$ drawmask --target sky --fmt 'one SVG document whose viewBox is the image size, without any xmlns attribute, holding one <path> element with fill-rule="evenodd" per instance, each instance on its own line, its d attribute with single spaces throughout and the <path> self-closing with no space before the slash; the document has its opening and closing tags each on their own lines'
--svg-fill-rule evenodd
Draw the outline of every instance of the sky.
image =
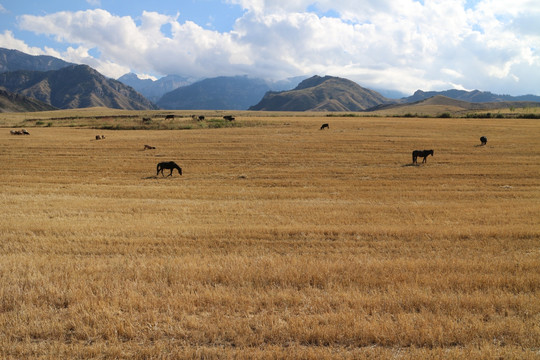
<svg viewBox="0 0 540 360">
<path fill-rule="evenodd" d="M 489 91 L 499 94 L 522 95 L 529 94 L 540 95 L 540 0 L 198 0 L 47 0 L 0 0 L 0 47 L 19 50 L 32 55 L 51 55 L 70 62 L 89 65 L 108 77 L 117 78 L 129 72 L 137 73 L 140 78 L 158 78 L 171 74 L 197 79 L 221 76 L 245 75 L 270 80 L 279 80 L 297 76 L 327 75 L 345 77 L 367 88 L 394 90 L 409 96 L 418 89 L 429 91 L 456 89 Z"/>
</svg>

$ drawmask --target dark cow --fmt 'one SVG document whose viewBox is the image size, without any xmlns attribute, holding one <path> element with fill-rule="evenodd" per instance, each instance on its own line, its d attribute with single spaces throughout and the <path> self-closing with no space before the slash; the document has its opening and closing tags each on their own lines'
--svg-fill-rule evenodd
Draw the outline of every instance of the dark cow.
<svg viewBox="0 0 540 360">
<path fill-rule="evenodd" d="M 175 117 L 175 115 L 171 114 L 170 115 L 166 115 L 165 118 L 166 119 L 174 119 Z"/>
<path fill-rule="evenodd" d="M 180 175 L 182 175 L 182 170 L 174 161 L 170 161 L 168 162 L 162 162 L 157 164 L 157 170 L 156 177 L 161 171 L 162 175 L 163 176 L 164 176 L 163 171 L 164 169 L 168 169 L 170 170 L 170 174 L 167 176 L 172 176 L 173 170 L 176 169 L 177 169 Z"/>
<path fill-rule="evenodd" d="M 413 164 L 417 164 L 417 158 L 419 157 L 423 157 L 423 159 L 422 163 L 426 163 L 427 159 L 427 158 L 429 155 L 433 156 L 434 152 L 434 150 L 414 150 L 412 153 Z"/>
<path fill-rule="evenodd" d="M 198 116 L 198 121 L 204 121 L 205 120 L 205 116 L 201 115 L 202 116 Z"/>
<path fill-rule="evenodd" d="M 481 145 L 486 145 L 487 143 L 487 137 L 483 136 L 481 138 L 480 136 Z"/>
<path fill-rule="evenodd" d="M 329 129 L 329 125 L 328 123 L 324 123 L 320 128 L 320 130 L 327 129 Z"/>
<path fill-rule="evenodd" d="M 234 121 L 235 119 L 236 118 L 230 115 L 225 115 L 227 116 L 223 116 L 223 119 L 230 121 Z"/>
</svg>

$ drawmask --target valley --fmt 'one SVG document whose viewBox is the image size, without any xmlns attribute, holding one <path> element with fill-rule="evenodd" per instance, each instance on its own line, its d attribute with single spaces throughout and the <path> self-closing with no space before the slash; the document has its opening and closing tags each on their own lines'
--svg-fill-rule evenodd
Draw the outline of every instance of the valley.
<svg viewBox="0 0 540 360">
<path fill-rule="evenodd" d="M 45 112 L 0 114 L 1 207 L 5 210 L 0 222 L 0 358 L 294 358 L 317 359 L 405 358 L 537 358 L 540 350 L 540 234 L 538 226 L 540 191 L 540 128 L 536 119 L 369 117 L 332 113 L 235 112 L 235 126 L 198 127 L 191 114 L 220 119 L 230 111 L 131 111 L 96 108 Z M 182 168 L 182 175 L 156 176 L 156 163 L 175 160 Z M 435 149 L 425 164 L 412 165 L 411 152 L 416 149 Z M 25 127 L 30 136 L 12 136 L 9 130 Z M 141 123 L 142 117 L 151 117 L 151 129 Z M 478 138 L 483 135 L 489 139 L 484 147 Z"/>
</svg>

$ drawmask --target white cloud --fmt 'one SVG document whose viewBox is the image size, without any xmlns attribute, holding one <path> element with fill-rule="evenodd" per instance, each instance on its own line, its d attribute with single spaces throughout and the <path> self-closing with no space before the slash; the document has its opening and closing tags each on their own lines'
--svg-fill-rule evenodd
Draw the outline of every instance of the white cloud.
<svg viewBox="0 0 540 360">
<path fill-rule="evenodd" d="M 7 29 L 4 33 L 0 33 L 0 46 L 9 49 L 14 49 L 32 55 L 46 55 L 57 56 L 60 54 L 50 49 L 43 49 L 36 47 L 30 47 L 23 41 L 15 38 L 12 32 Z"/>
<path fill-rule="evenodd" d="M 153 12 L 143 12 L 139 19 L 116 16 L 102 9 L 73 12 L 63 12 L 42 16 L 22 16 L 19 23 L 22 29 L 49 36 L 74 46 L 62 56 L 92 65 L 109 76 L 117 77 L 130 70 L 139 73 L 162 74 L 181 74 L 196 77 L 245 74 L 275 79 L 299 75 L 326 74 L 348 77 L 364 86 L 385 87 L 411 93 L 415 89 L 436 90 L 451 88 L 475 88 L 497 92 L 538 93 L 540 80 L 540 33 L 534 29 L 540 18 L 540 2 L 531 0 L 514 0 L 510 6 L 505 0 L 481 0 L 472 8 L 465 8 L 465 0 L 434 0 L 414 1 L 368 0 L 360 2 L 353 0 L 227 0 L 243 7 L 246 11 L 236 22 L 232 31 L 223 33 L 206 29 L 191 21 L 179 22 L 177 18 Z M 11 34 L 4 33 L 0 43 L 18 42 Z M 97 49 L 100 54 L 98 58 L 89 55 L 89 49 Z M 324 16 L 329 10 L 333 16 Z"/>
</svg>

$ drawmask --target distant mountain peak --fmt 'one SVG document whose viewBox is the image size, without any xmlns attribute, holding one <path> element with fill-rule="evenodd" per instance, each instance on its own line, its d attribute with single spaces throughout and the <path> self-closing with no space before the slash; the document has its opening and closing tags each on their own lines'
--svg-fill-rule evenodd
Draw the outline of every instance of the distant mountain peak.
<svg viewBox="0 0 540 360">
<path fill-rule="evenodd" d="M 250 110 L 283 111 L 362 111 L 378 105 L 387 103 L 392 101 L 375 91 L 367 89 L 348 79 L 330 76 L 321 77 L 316 75 L 303 81 L 294 90 L 279 92 L 268 92 L 258 104 L 251 107 Z"/>
<path fill-rule="evenodd" d="M 298 84 L 298 86 L 294 89 L 292 90 L 300 90 L 318 86 L 319 85 L 331 79 L 333 79 L 336 77 L 329 76 L 327 75 L 323 77 L 316 75 L 304 80 Z"/>
</svg>

